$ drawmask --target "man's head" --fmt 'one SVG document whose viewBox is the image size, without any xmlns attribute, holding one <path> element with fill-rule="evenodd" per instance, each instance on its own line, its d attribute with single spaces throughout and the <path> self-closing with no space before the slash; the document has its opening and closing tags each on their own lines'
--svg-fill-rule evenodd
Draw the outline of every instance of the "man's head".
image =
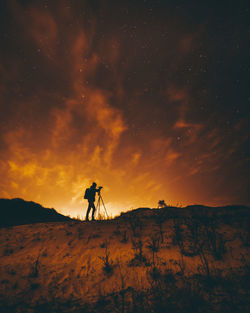
<svg viewBox="0 0 250 313">
<path fill-rule="evenodd" d="M 93 189 L 94 188 L 98 185 L 94 182 L 92 184 Z"/>
</svg>

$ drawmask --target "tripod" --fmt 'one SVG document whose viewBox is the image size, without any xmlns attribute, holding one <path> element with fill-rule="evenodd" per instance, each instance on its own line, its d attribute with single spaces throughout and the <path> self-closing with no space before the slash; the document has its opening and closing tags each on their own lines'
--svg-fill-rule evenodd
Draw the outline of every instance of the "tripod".
<svg viewBox="0 0 250 313">
<path fill-rule="evenodd" d="M 98 195 L 98 199 L 96 207 L 98 219 L 102 218 L 101 217 L 101 205 L 103 206 L 105 214 L 104 213 L 104 218 L 106 214 L 107 219 L 108 218 L 108 214 L 106 208 L 101 194 L 99 190 Z"/>
</svg>

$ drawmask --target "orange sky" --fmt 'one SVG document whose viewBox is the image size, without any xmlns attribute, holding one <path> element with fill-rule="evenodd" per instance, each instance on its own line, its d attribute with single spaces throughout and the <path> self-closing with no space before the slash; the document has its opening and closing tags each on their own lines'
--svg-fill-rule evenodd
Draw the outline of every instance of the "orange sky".
<svg viewBox="0 0 250 313">
<path fill-rule="evenodd" d="M 126 14 L 126 7 L 113 5 L 112 9 L 103 3 L 96 8 L 87 1 L 80 2 L 76 1 L 74 6 L 67 1 L 54 2 L 50 5 L 33 1 L 25 5 L 20 1 L 10 1 L 5 9 L 12 21 L 6 18 L 3 22 L 6 43 L 3 49 L 0 67 L 1 79 L 1 168 L 0 197 L 9 198 L 17 197 L 37 202 L 47 207 L 53 207 L 60 212 L 74 216 L 84 216 L 86 205 L 82 198 L 85 189 L 94 181 L 103 186 L 103 197 L 109 212 L 114 215 L 131 208 L 144 206 L 156 208 L 158 200 L 164 199 L 167 204 L 182 205 L 201 203 L 207 205 L 218 205 L 232 203 L 249 203 L 246 190 L 247 178 L 243 177 L 244 169 L 250 158 L 246 155 L 236 158 L 249 138 L 248 119 L 244 114 L 235 120 L 231 115 L 232 108 L 228 102 L 219 107 L 211 77 L 202 76 L 201 68 L 205 69 L 211 56 L 219 57 L 207 41 L 205 61 L 200 55 L 204 54 L 199 45 L 202 37 L 206 45 L 206 23 L 200 22 L 190 26 L 189 19 L 175 13 L 175 18 L 169 13 L 165 17 L 156 12 L 158 20 L 150 19 L 140 6 Z"/>
</svg>

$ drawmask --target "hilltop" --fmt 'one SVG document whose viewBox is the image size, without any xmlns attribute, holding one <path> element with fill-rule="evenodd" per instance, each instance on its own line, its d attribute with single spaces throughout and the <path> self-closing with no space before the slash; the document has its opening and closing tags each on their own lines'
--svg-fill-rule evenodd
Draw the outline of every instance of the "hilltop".
<svg viewBox="0 0 250 313">
<path fill-rule="evenodd" d="M 160 209 L 141 208 L 121 214 L 116 219 L 91 222 L 83 222 L 75 220 L 14 226 L 0 229 L 1 251 L 0 284 L 0 312 L 7 312 L 123 312 L 152 312 L 159 313 L 163 312 L 180 313 L 198 312 L 207 313 L 213 312 L 242 313 L 248 311 L 248 297 L 250 276 L 249 265 L 249 219 L 250 207 L 231 206 L 220 208 L 212 208 L 200 206 L 192 206 L 184 208 L 167 207 Z"/>
<path fill-rule="evenodd" d="M 31 201 L 26 201 L 19 198 L 13 199 L 0 199 L 0 227 L 28 224 L 46 222 L 68 221 L 71 219 L 59 213 L 54 209 L 45 208 L 39 204 Z"/>
</svg>

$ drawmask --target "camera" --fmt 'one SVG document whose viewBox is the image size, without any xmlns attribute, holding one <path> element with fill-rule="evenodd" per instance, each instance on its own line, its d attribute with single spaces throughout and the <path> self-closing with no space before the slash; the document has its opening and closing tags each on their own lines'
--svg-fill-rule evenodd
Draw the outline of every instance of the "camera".
<svg viewBox="0 0 250 313">
<path fill-rule="evenodd" d="M 104 186 L 99 186 L 99 190 L 101 190 L 103 187 Z"/>
</svg>

